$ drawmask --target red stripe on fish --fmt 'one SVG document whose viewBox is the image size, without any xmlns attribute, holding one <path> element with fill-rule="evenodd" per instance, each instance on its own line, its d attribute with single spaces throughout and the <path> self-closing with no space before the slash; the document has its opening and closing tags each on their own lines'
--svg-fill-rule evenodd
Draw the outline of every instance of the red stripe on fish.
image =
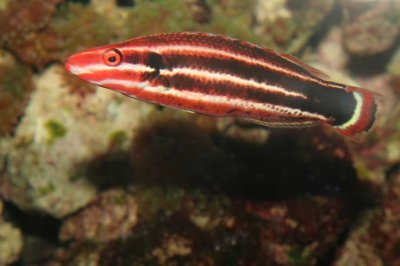
<svg viewBox="0 0 400 266">
<path fill-rule="evenodd" d="M 303 63 L 296 58 L 248 43 L 222 36 L 202 33 L 170 33 L 141 37 L 124 42 L 91 49 L 71 56 L 66 63 L 66 67 L 73 73 L 93 83 L 128 95 L 138 99 L 158 104 L 215 116 L 233 116 L 250 120 L 260 124 L 287 126 L 311 125 L 319 122 L 328 123 L 335 127 L 341 134 L 350 135 L 368 130 L 375 120 L 376 104 L 371 92 L 326 80 L 319 71 Z"/>
</svg>

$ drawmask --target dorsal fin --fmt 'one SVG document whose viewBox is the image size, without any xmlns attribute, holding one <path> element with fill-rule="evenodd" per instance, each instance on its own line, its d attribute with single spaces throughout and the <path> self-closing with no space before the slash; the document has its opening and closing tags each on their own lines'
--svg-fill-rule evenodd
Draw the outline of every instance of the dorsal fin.
<svg viewBox="0 0 400 266">
<path fill-rule="evenodd" d="M 324 79 L 324 80 L 329 79 L 329 76 L 325 73 L 320 70 L 309 65 L 303 62 L 298 58 L 294 56 L 287 54 L 278 52 L 270 49 L 266 49 L 267 52 L 276 54 L 278 56 L 285 59 L 298 66 L 302 68 L 311 74 L 319 78 Z"/>
</svg>

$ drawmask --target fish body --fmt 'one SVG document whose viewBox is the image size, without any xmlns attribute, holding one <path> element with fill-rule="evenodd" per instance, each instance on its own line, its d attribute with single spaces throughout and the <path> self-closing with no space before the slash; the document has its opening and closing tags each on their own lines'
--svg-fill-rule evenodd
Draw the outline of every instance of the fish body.
<svg viewBox="0 0 400 266">
<path fill-rule="evenodd" d="M 353 135 L 367 130 L 373 125 L 377 106 L 373 95 L 370 91 L 329 81 L 322 73 L 291 56 L 228 37 L 213 34 L 184 32 L 152 35 L 133 39 L 124 42 L 93 48 L 73 55 L 66 60 L 65 67 L 72 73 L 91 83 L 122 93 L 140 100 L 174 108 L 215 116 L 226 116 L 246 119 L 262 125 L 280 127 L 299 127 L 325 123 L 332 125 L 340 134 Z"/>
</svg>

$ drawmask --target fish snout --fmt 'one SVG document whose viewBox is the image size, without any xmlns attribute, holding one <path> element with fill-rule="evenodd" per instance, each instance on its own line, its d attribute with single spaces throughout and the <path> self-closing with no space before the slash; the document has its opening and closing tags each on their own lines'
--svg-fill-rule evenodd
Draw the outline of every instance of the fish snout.
<svg viewBox="0 0 400 266">
<path fill-rule="evenodd" d="M 91 60 L 88 60 L 87 56 L 81 53 L 78 53 L 68 57 L 64 63 L 64 67 L 71 73 L 75 75 L 79 76 L 87 74 L 92 74 L 90 67 L 94 62 L 92 64 Z"/>
<path fill-rule="evenodd" d="M 64 66 L 67 71 L 71 72 L 71 70 L 73 66 L 68 60 L 68 59 L 64 62 Z"/>
</svg>

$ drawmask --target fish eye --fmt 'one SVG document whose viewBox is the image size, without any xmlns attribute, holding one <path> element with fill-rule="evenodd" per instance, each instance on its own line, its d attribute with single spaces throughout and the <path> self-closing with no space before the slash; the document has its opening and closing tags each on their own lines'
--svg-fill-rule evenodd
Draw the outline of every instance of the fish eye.
<svg viewBox="0 0 400 266">
<path fill-rule="evenodd" d="M 120 51 L 116 49 L 111 49 L 104 52 L 103 57 L 105 63 L 110 66 L 116 66 L 120 64 L 122 60 L 122 55 Z"/>
</svg>

